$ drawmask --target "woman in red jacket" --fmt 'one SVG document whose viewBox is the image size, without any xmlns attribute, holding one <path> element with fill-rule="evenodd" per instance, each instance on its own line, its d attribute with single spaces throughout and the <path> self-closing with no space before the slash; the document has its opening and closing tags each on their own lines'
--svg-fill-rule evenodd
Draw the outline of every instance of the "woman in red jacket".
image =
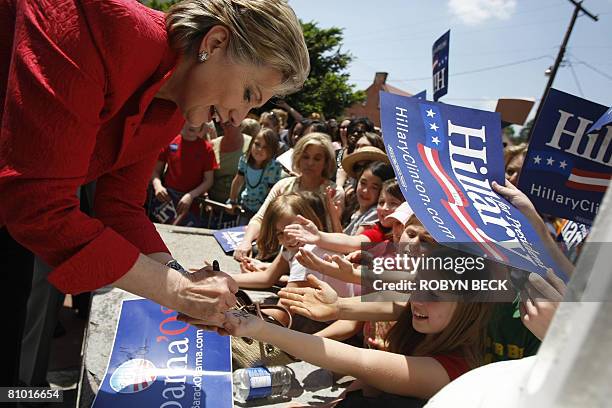
<svg viewBox="0 0 612 408">
<path fill-rule="evenodd" d="M 173 7 L 166 16 L 131 0 L 71 0 L 47 3 L 37 0 L 4 0 L 0 2 L 0 248 L 0 272 L 5 290 L 16 297 L 3 296 L 4 311 L 12 310 L 4 324 L 4 333 L 10 332 L 11 346 L 1 353 L 14 360 L 2 363 L 1 385 L 13 384 L 23 319 L 31 278 L 31 261 L 24 247 L 55 268 L 47 279 L 64 293 L 78 293 L 111 284 L 216 325 L 222 325 L 223 312 L 234 304 L 235 283 L 227 274 L 202 271 L 187 277 L 176 263 L 143 211 L 146 187 L 159 151 L 179 132 L 185 120 L 194 127 L 212 119 L 238 126 L 251 108 L 263 105 L 272 96 L 290 93 L 300 88 L 309 71 L 308 54 L 298 20 L 285 0 L 187 0 Z M 95 218 L 80 212 L 76 189 L 96 179 Z"/>
</svg>

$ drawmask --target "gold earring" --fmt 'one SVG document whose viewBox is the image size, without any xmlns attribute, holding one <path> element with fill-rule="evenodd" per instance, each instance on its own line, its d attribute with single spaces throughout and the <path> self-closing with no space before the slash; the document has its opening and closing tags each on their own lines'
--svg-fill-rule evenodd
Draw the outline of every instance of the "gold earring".
<svg viewBox="0 0 612 408">
<path fill-rule="evenodd" d="M 199 53 L 197 58 L 199 63 L 202 63 L 208 60 L 209 54 L 207 51 L 203 51 Z"/>
</svg>

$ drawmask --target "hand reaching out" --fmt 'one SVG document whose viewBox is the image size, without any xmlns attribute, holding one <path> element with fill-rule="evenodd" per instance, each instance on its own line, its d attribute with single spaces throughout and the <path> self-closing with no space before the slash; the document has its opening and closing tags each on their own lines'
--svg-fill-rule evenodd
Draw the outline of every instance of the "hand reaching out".
<svg viewBox="0 0 612 408">
<path fill-rule="evenodd" d="M 290 239 L 294 239 L 298 244 L 317 244 L 321 238 L 321 234 L 316 225 L 312 221 L 307 219 L 300 215 L 298 215 L 298 223 L 288 225 L 284 231 Z"/>
<path fill-rule="evenodd" d="M 307 281 L 312 287 L 301 288 L 295 287 L 287 287 L 278 292 L 282 304 L 290 308 L 290 311 L 317 321 L 321 321 L 338 320 L 340 308 L 338 295 L 331 286 L 312 275 L 307 275 Z"/>
</svg>

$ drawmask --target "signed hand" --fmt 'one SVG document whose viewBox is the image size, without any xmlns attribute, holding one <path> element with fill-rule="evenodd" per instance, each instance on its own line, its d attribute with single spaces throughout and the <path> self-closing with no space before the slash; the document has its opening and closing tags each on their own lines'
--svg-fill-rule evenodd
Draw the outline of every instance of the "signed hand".
<svg viewBox="0 0 612 408">
<path fill-rule="evenodd" d="M 225 317 L 224 312 L 235 306 L 236 302 L 235 294 L 238 290 L 238 286 L 234 280 L 228 274 L 218 271 L 211 271 L 207 268 L 203 268 L 196 272 L 191 273 L 179 280 L 176 293 L 176 298 L 177 310 L 190 317 L 202 322 L 202 324 L 213 326 L 221 326 L 225 321 Z"/>
<path fill-rule="evenodd" d="M 331 286 L 312 275 L 307 275 L 307 281 L 313 287 L 306 287 L 302 288 L 294 287 L 287 287 L 278 292 L 282 304 L 290 308 L 290 311 L 317 321 L 322 321 L 337 320 L 339 317 L 339 299 L 337 294 Z"/>
</svg>

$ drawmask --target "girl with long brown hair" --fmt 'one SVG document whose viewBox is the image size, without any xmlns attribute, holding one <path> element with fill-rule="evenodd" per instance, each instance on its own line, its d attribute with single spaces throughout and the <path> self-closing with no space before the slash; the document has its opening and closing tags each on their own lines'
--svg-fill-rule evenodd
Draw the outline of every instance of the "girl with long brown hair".
<svg viewBox="0 0 612 408">
<path fill-rule="evenodd" d="M 364 389 L 385 400 L 385 395 L 396 399 L 402 396 L 420 399 L 428 399 L 455 378 L 482 363 L 484 332 L 489 314 L 489 303 L 482 302 L 478 292 L 469 290 L 463 291 L 448 290 L 443 292 L 412 293 L 410 301 L 389 335 L 389 351 L 358 348 L 332 340 L 305 334 L 270 324 L 254 317 L 227 311 L 225 329 L 230 335 L 251 337 L 267 343 L 273 344 L 298 358 L 327 369 L 356 377 Z M 416 280 L 467 280 L 469 285 L 472 280 L 482 278 L 483 274 L 476 269 L 460 275 L 451 270 L 434 266 L 431 270 L 420 269 Z M 439 257 L 470 258 L 468 254 L 460 254 L 449 248 L 437 248 L 426 254 Z M 483 273 L 498 266 L 484 259 Z M 373 398 L 367 405 L 346 405 L 348 406 L 371 406 L 377 399 Z M 186 318 L 185 321 L 195 324 L 199 323 Z M 350 396 L 343 404 L 354 398 Z"/>
</svg>

